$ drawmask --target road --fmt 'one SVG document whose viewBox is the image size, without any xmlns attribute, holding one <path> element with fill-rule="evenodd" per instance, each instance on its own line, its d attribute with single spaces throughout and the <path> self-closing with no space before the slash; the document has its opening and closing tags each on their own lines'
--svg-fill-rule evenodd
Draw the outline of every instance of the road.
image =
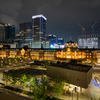
<svg viewBox="0 0 100 100">
<path fill-rule="evenodd" d="M 9 90 L 2 88 L 0 88 L 0 100 L 35 100 L 26 95 L 19 93 L 21 94 L 19 94 L 15 92 L 13 92 Z"/>
</svg>

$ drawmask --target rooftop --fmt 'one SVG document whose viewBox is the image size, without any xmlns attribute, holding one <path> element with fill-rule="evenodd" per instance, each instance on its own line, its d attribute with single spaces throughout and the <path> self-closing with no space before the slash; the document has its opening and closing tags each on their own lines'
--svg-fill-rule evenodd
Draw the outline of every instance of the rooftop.
<svg viewBox="0 0 100 100">
<path fill-rule="evenodd" d="M 83 72 L 85 72 L 85 73 L 89 71 L 92 67 L 92 66 L 80 64 L 74 64 L 76 63 L 71 64 L 73 63 L 67 63 L 64 62 L 54 65 L 54 67 L 59 67 L 72 70 Z"/>
</svg>

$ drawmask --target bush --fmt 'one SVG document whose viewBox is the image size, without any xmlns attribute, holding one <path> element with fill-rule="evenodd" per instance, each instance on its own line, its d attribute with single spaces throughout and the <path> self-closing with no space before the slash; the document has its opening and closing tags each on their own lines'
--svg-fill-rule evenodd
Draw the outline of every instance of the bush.
<svg viewBox="0 0 100 100">
<path fill-rule="evenodd" d="M 62 100 L 60 99 L 55 98 L 53 97 L 49 97 L 49 96 L 45 99 L 48 100 Z"/>
</svg>

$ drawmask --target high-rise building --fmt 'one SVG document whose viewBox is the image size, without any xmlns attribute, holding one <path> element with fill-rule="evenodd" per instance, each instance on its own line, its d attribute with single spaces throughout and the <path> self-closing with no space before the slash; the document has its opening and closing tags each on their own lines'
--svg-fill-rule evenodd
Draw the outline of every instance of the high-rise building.
<svg viewBox="0 0 100 100">
<path fill-rule="evenodd" d="M 64 38 L 58 38 L 58 45 L 64 45 Z"/>
<path fill-rule="evenodd" d="M 27 22 L 25 23 L 21 23 L 19 26 L 19 34 L 16 34 L 16 37 L 14 41 L 17 42 L 17 47 L 20 48 L 24 48 L 22 47 L 27 46 L 31 48 L 32 46 L 32 41 L 33 43 L 32 38 L 32 23 L 31 22 Z"/>
<path fill-rule="evenodd" d="M 25 23 L 21 23 L 19 27 L 20 34 L 21 33 L 30 33 L 30 32 L 32 28 L 32 22 L 27 22 Z"/>
<path fill-rule="evenodd" d="M 54 48 L 54 44 L 56 44 L 56 35 L 48 34 L 47 36 L 46 34 L 46 39 L 49 43 L 49 47 L 50 49 L 52 45 Z"/>
<path fill-rule="evenodd" d="M 32 47 L 35 48 L 41 48 L 41 45 L 46 46 L 44 45 L 45 41 L 46 30 L 47 18 L 41 14 L 39 15 L 32 16 L 32 31 L 33 43 Z M 45 47 L 44 46 L 44 48 L 45 48 Z"/>
<path fill-rule="evenodd" d="M 2 23 L 0 23 L 0 42 L 4 42 L 5 40 L 5 25 Z"/>
<path fill-rule="evenodd" d="M 5 40 L 10 40 L 14 38 L 15 38 L 15 26 L 13 25 L 5 25 Z"/>
<path fill-rule="evenodd" d="M 32 41 L 33 43 L 32 38 L 32 23 L 31 22 L 27 22 L 25 23 L 21 23 L 19 28 L 20 30 L 19 34 L 20 33 L 19 35 L 21 35 L 17 37 L 19 37 L 19 47 L 21 48 L 25 46 L 32 47 Z"/>
<path fill-rule="evenodd" d="M 51 41 L 50 42 L 50 44 L 52 44 L 56 43 L 56 35 L 49 34 L 46 36 L 47 40 Z"/>
<path fill-rule="evenodd" d="M 78 44 L 79 48 L 98 48 L 98 34 L 92 34 L 88 35 L 83 35 L 79 36 L 78 40 Z"/>
</svg>

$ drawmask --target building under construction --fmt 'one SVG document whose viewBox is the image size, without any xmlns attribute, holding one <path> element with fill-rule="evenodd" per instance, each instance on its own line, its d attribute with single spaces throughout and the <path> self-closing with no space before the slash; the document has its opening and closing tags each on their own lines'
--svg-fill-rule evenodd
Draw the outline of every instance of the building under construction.
<svg viewBox="0 0 100 100">
<path fill-rule="evenodd" d="M 80 35 L 78 38 L 78 44 L 79 48 L 99 48 L 99 47 L 98 43 L 99 45 L 98 41 L 99 42 L 98 38 L 99 40 L 98 36 L 99 38 L 98 34 L 87 34 L 89 35 L 85 34 L 87 35 Z"/>
</svg>

